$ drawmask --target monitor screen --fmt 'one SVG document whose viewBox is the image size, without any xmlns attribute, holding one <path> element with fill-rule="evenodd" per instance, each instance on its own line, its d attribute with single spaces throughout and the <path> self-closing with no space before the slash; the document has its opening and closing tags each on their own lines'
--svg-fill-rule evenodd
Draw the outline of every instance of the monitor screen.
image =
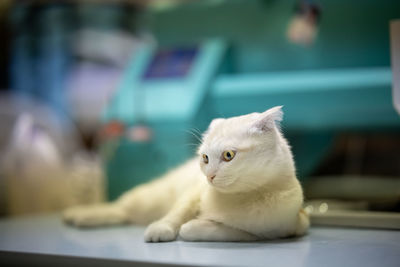
<svg viewBox="0 0 400 267">
<path fill-rule="evenodd" d="M 186 48 L 164 49 L 157 51 L 155 55 L 151 61 L 144 75 L 145 80 L 157 79 L 172 78 L 184 78 L 189 73 L 190 69 L 194 62 L 195 57 L 199 49 L 191 47 L 193 48 Z"/>
</svg>

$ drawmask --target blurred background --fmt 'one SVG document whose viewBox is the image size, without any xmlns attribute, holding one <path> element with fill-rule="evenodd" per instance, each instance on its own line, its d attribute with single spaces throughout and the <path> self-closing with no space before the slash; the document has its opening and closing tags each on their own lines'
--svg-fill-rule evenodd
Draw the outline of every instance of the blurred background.
<svg viewBox="0 0 400 267">
<path fill-rule="evenodd" d="M 307 210 L 313 214 L 313 223 L 357 226 L 399 228 L 400 203 L 400 117 L 395 108 L 392 89 L 400 74 L 394 59 L 399 43 L 399 23 L 391 28 L 400 18 L 400 2 L 395 0 L 363 1 L 321 0 L 317 1 L 281 0 L 155 0 L 20 1 L 1 0 L 0 8 L 0 216 L 7 216 L 58 211 L 72 205 L 94 203 L 114 199 L 131 187 L 149 181 L 193 156 L 201 134 L 213 118 L 234 116 L 254 112 L 260 112 L 277 105 L 283 105 L 285 115 L 282 128 L 293 149 L 299 178 L 305 189 Z"/>
</svg>

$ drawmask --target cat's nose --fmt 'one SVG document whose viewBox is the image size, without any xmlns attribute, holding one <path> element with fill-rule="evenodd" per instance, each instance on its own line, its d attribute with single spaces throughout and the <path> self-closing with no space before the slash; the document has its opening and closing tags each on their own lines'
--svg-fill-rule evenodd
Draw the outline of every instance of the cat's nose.
<svg viewBox="0 0 400 267">
<path fill-rule="evenodd" d="M 211 176 L 207 176 L 208 180 L 211 182 L 212 182 L 216 175 L 209 175 Z"/>
</svg>

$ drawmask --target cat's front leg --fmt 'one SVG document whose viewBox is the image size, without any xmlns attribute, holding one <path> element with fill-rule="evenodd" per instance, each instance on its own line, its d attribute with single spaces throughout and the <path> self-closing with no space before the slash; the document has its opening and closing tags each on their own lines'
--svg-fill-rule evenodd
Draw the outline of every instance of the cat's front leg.
<svg viewBox="0 0 400 267">
<path fill-rule="evenodd" d="M 254 241 L 258 240 L 257 236 L 256 236 L 244 231 L 227 226 L 223 224 L 208 220 L 202 219 L 195 219 L 183 224 L 179 232 L 179 235 L 183 240 L 188 241 L 250 241 Z"/>
<path fill-rule="evenodd" d="M 118 205 L 105 203 L 107 204 L 101 204 L 85 206 L 78 206 L 69 208 L 63 212 L 63 220 L 67 223 L 74 226 L 81 227 L 92 227 L 109 225 L 120 224 L 126 223 L 128 220 L 127 215 L 124 209 Z"/>
<path fill-rule="evenodd" d="M 176 239 L 181 225 L 197 216 L 199 210 L 199 206 L 201 187 L 194 187 L 193 189 L 185 193 L 175 204 L 168 214 L 161 219 L 149 225 L 145 232 L 144 238 L 146 242 L 163 242 L 172 241 Z"/>
</svg>

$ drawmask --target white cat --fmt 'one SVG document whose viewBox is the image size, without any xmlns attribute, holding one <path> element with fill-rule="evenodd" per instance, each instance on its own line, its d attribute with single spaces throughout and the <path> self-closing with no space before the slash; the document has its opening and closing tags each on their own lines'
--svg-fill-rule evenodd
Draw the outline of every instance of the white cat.
<svg viewBox="0 0 400 267">
<path fill-rule="evenodd" d="M 145 240 L 149 242 L 174 241 L 178 236 L 185 241 L 248 241 L 279 238 L 305 234 L 309 226 L 309 216 L 302 210 L 303 193 L 295 174 L 295 168 L 290 148 L 282 135 L 276 122 L 282 119 L 281 107 L 274 107 L 262 113 L 255 113 L 227 119 L 214 119 L 203 136 L 203 141 L 198 150 L 198 156 L 153 182 L 137 187 L 124 194 L 115 202 L 94 207 L 78 207 L 67 210 L 64 214 L 65 221 L 77 226 L 94 226 L 121 223 L 147 224 L 154 221 L 145 231 Z"/>
</svg>

